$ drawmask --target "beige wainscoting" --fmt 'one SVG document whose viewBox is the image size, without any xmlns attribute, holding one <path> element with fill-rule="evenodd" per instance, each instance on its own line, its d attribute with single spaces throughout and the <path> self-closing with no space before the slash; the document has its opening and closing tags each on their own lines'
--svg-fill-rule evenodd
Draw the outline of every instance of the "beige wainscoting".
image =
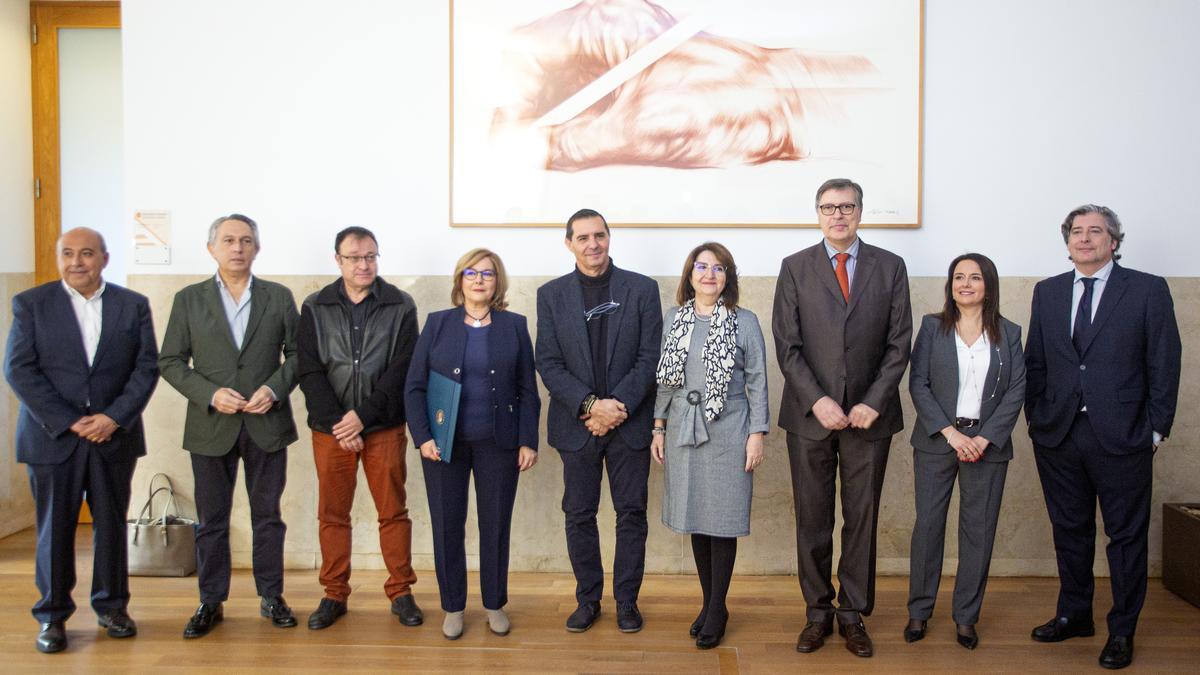
<svg viewBox="0 0 1200 675">
<path fill-rule="evenodd" d="M 35 513 L 25 466 L 16 462 L 14 447 L 15 431 L 19 402 L 5 381 L 3 386 L 4 400 L 0 404 L 0 430 L 7 448 L 0 462 L 0 538 L 34 525 Z M 0 312 L 0 339 L 6 345 L 12 320 L 12 297 L 33 285 L 33 273 L 0 273 L 0 297 L 4 298 Z"/>
<path fill-rule="evenodd" d="M 1161 560 L 1161 502 L 1200 500 L 1200 432 L 1195 417 L 1200 387 L 1197 377 L 1200 342 L 1200 278 L 1170 280 L 1184 341 L 1184 375 L 1174 433 L 1156 458 L 1154 500 L 1150 544 L 1151 573 L 1158 574 Z M 1016 436 L 1016 456 L 1010 469 L 991 571 L 998 575 L 1053 575 L 1056 569 L 1049 525 L 1028 439 L 1020 422 Z M 793 507 L 784 434 L 776 429 L 768 436 L 767 457 L 756 478 L 752 534 L 739 543 L 738 574 L 795 574 Z M 569 571 L 560 505 L 562 490 L 561 463 L 554 450 L 544 446 L 539 464 L 521 478 L 512 533 L 512 570 Z M 309 437 L 304 427 L 303 398 L 298 390 L 291 397 L 302 439 L 289 449 L 289 475 L 283 503 L 284 518 L 288 525 L 287 564 L 298 569 L 319 565 L 316 515 L 316 483 Z M 145 415 L 151 452 L 139 465 L 134 486 L 134 506 L 140 506 L 150 476 L 159 470 L 169 473 L 185 498 L 180 501 L 191 512 L 192 477 L 188 456 L 180 447 L 185 401 L 168 385 L 161 383 Z M 884 492 L 878 539 L 879 571 L 906 575 L 913 513 L 912 460 L 906 432 L 895 436 Z M 655 464 L 650 477 L 649 534 L 646 571 L 653 573 L 692 572 L 693 566 L 688 538 L 670 532 L 659 523 L 663 471 Z M 432 546 L 425 492 L 417 452 L 408 448 L 410 514 L 414 522 L 414 564 L 420 569 L 432 569 Z M 363 568 L 381 568 L 374 508 L 362 480 L 354 509 L 354 564 Z M 130 278 L 130 286 L 150 297 L 160 340 L 175 291 L 201 277 L 140 275 Z M 415 297 L 422 314 L 448 306 L 449 277 L 398 277 L 389 278 Z M 1022 325 L 1027 323 L 1034 278 L 1002 279 L 1003 314 Z M 743 278 L 742 297 L 769 334 L 774 277 Z M 251 545 L 248 506 L 241 486 L 233 514 L 231 538 L 235 565 L 249 566 Z M 941 307 L 942 279 L 926 277 L 911 280 L 915 316 Z M 533 317 L 536 288 L 548 278 L 520 277 L 511 280 L 511 310 Z M 284 276 L 272 278 L 289 286 L 299 302 L 333 277 Z M 613 513 L 606 495 L 599 515 L 606 566 L 611 559 Z M 772 349 L 768 344 L 773 419 L 783 387 Z M 956 528 L 952 525 L 947 538 L 947 569 L 952 571 L 957 553 Z M 660 277 L 664 306 L 670 304 L 676 280 Z M 1105 575 L 1104 536 L 1097 535 L 1097 572 Z M 477 551 L 474 515 L 468 523 L 468 552 Z M 906 425 L 911 429 L 913 409 L 905 392 Z M 956 505 L 952 503 L 951 524 L 956 521 Z"/>
</svg>

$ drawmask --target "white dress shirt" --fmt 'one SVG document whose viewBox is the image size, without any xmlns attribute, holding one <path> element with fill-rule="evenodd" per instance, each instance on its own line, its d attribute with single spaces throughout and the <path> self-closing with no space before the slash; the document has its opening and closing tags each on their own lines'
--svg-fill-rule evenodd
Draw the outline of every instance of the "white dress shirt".
<svg viewBox="0 0 1200 675">
<path fill-rule="evenodd" d="M 979 419 L 988 370 L 990 365 L 990 344 L 984 331 L 973 345 L 968 346 L 955 330 L 955 340 L 958 362 L 958 396 L 955 416 L 970 419 Z"/>
<path fill-rule="evenodd" d="M 100 286 L 93 294 L 91 298 L 86 298 L 63 281 L 63 286 L 70 299 L 73 310 L 79 326 L 89 367 L 93 364 L 101 333 L 102 325 L 102 318 L 103 294 L 106 288 L 106 283 L 102 279 Z"/>
<path fill-rule="evenodd" d="M 1101 298 L 1114 265 L 1114 261 L 1110 260 L 1107 264 L 1090 277 L 1095 279 L 1093 285 L 1091 309 L 1091 316 L 1094 322 Z M 1079 305 L 1084 291 L 1084 285 L 1081 280 L 1087 276 L 1075 269 L 1072 293 L 1072 308 L 1070 318 L 1069 331 L 1072 336 Z"/>
<path fill-rule="evenodd" d="M 251 288 L 254 278 L 251 276 L 239 300 L 235 301 L 218 272 L 215 277 L 228 323 L 236 346 L 241 349 L 247 327 L 250 314 Z"/>
</svg>

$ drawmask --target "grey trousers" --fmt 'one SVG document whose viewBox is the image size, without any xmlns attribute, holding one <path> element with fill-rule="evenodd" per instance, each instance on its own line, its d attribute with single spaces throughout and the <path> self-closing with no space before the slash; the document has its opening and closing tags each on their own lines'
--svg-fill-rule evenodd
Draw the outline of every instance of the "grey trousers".
<svg viewBox="0 0 1200 675">
<path fill-rule="evenodd" d="M 861 438 L 854 430 L 835 431 L 828 439 L 813 441 L 788 432 L 787 437 L 797 528 L 797 554 L 801 588 L 806 602 L 808 621 L 829 622 L 835 613 L 833 602 L 835 596 L 832 580 L 832 540 L 835 518 L 836 481 L 840 473 L 843 522 L 841 534 L 842 547 L 838 567 L 837 618 L 842 625 L 858 623 L 861 615 L 869 616 L 873 608 L 875 591 L 876 535 L 880 497 L 891 438 L 872 441 Z"/>
<path fill-rule="evenodd" d="M 908 611 L 911 619 L 926 620 L 932 615 L 941 578 L 948 506 L 956 477 L 959 485 L 958 561 L 953 598 L 953 621 L 960 625 L 975 625 L 978 620 L 987 582 L 996 528 L 1009 462 L 960 462 L 955 453 L 938 454 L 914 450 L 914 468 L 916 519 L 912 533 Z"/>
</svg>

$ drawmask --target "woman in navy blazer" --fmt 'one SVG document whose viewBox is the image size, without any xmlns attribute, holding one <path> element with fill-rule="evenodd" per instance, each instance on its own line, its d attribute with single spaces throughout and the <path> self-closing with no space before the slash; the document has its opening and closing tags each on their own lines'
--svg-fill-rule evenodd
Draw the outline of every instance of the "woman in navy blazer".
<svg viewBox="0 0 1200 675">
<path fill-rule="evenodd" d="M 540 402 L 536 384 L 532 345 L 525 316 L 506 311 L 507 279 L 501 259 L 488 249 L 476 248 L 458 260 L 451 293 L 453 308 L 430 314 L 416 346 L 406 383 L 405 396 L 409 430 L 415 444 L 420 448 L 433 529 L 435 565 L 444 612 L 443 635 L 450 640 L 461 636 L 466 598 L 465 526 L 470 478 L 474 472 L 479 532 L 480 584 L 490 629 L 500 635 L 509 633 L 510 624 L 505 612 L 511 519 L 519 473 L 536 464 Z M 431 433 L 426 397 L 430 373 L 435 372 L 462 384 L 453 448 L 446 463 Z"/>
<path fill-rule="evenodd" d="M 913 431 L 916 520 L 913 528 L 910 561 L 909 623 L 903 634 L 907 643 L 922 639 L 934 607 L 941 575 L 948 504 L 956 479 L 960 487 L 958 561 L 952 611 L 959 645 L 975 650 L 979 640 L 975 627 L 982 605 L 1008 464 L 1013 454 L 1011 435 L 1024 400 L 1025 376 L 1020 327 L 1000 315 L 999 276 L 992 261 L 979 253 L 966 253 L 951 262 L 945 288 L 945 304 L 941 313 L 925 315 L 912 352 L 909 385 L 917 416 Z"/>
</svg>

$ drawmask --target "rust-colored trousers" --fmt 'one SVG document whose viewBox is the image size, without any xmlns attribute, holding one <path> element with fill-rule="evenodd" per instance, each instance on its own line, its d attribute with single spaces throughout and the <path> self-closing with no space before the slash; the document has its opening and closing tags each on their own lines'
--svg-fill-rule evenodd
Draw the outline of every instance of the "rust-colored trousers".
<svg viewBox="0 0 1200 675">
<path fill-rule="evenodd" d="M 417 581 L 411 562 L 411 522 L 406 504 L 406 467 L 404 454 L 407 443 L 404 426 L 398 426 L 373 432 L 363 437 L 365 448 L 358 453 L 342 449 L 333 435 L 312 431 L 314 456 L 319 484 L 318 518 L 322 563 L 319 578 L 328 598 L 345 603 L 350 593 L 352 532 L 350 515 L 354 499 L 360 460 L 378 513 L 380 546 L 383 558 L 389 573 L 384 589 L 389 599 L 411 593 L 410 587 Z"/>
</svg>

